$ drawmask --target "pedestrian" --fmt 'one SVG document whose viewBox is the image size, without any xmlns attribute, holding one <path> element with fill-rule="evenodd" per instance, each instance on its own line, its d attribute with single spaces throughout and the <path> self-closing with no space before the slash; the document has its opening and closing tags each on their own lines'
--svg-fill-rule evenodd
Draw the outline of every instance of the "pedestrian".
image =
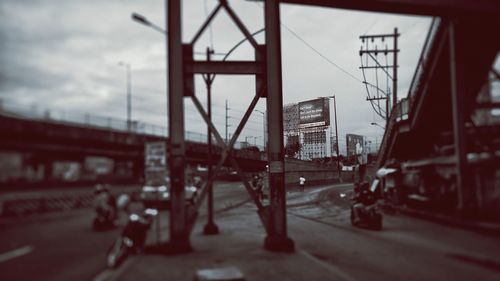
<svg viewBox="0 0 500 281">
<path fill-rule="evenodd" d="M 299 183 L 300 191 L 302 191 L 303 192 L 305 188 L 305 182 L 306 180 L 304 176 L 302 174 L 299 178 Z"/>
</svg>

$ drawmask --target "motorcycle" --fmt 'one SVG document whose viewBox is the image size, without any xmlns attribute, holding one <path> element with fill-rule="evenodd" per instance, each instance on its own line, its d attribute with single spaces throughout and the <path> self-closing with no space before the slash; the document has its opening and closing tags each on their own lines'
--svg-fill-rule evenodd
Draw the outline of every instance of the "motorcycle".
<svg viewBox="0 0 500 281">
<path fill-rule="evenodd" d="M 104 185 L 99 184 L 95 186 L 94 195 L 95 193 L 93 204 L 96 212 L 95 216 L 93 220 L 92 226 L 94 230 L 103 230 L 112 228 L 117 225 L 117 212 L 116 201 L 114 197 Z"/>
<path fill-rule="evenodd" d="M 154 218 L 159 212 L 155 209 L 147 209 L 141 214 L 132 214 L 129 216 L 128 221 L 123 230 L 120 237 L 119 236 L 107 253 L 107 265 L 111 268 L 115 268 L 123 262 L 129 254 L 138 254 L 143 253 L 144 249 L 147 232 L 150 228 Z"/>
<path fill-rule="evenodd" d="M 114 210 L 102 208 L 97 208 L 96 211 L 96 215 L 93 220 L 92 225 L 93 229 L 96 230 L 102 230 L 112 228 L 116 226 L 117 217 L 116 216 L 115 212 L 112 211 Z"/>
<path fill-rule="evenodd" d="M 353 203 L 351 207 L 350 219 L 353 226 L 360 227 L 364 226 L 376 230 L 382 230 L 382 222 L 383 218 L 380 210 L 378 206 L 375 191 L 370 187 L 368 187 L 368 183 L 364 182 L 355 186 L 355 191 L 356 195 L 352 199 Z"/>
</svg>

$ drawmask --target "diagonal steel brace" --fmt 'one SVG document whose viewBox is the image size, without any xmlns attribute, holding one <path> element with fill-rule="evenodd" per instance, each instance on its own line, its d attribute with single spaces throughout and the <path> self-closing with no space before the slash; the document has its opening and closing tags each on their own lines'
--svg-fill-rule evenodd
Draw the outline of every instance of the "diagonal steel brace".
<svg viewBox="0 0 500 281">
<path fill-rule="evenodd" d="M 254 98 L 237 128 L 228 145 L 226 145 L 213 123 L 209 120 L 208 115 L 203 108 L 196 96 L 192 96 L 193 103 L 195 105 L 205 121 L 211 128 L 217 141 L 220 146 L 224 147 L 221 157 L 217 165 L 211 178 L 209 178 L 202 189 L 199 199 L 190 213 L 189 219 L 190 230 L 194 226 L 194 222 L 196 217 L 196 212 L 200 206 L 207 192 L 208 186 L 213 183 L 215 177 L 229 155 L 236 141 L 244 127 L 251 113 L 252 113 L 259 98 L 260 92 Z M 259 215 L 267 231 L 268 229 L 267 224 L 265 219 L 266 207 L 263 206 L 256 193 L 250 185 L 248 181 L 245 177 L 235 158 L 231 158 L 231 164 L 236 171 L 250 196 L 253 200 L 257 207 Z M 267 90 L 266 86 L 262 90 L 263 91 Z"/>
<path fill-rule="evenodd" d="M 226 0 L 219 0 L 220 5 L 222 5 L 225 9 L 230 17 L 251 44 L 256 49 L 258 48 L 258 44 L 256 40 L 254 39 L 252 35 L 245 26 L 234 11 L 229 5 Z"/>
</svg>

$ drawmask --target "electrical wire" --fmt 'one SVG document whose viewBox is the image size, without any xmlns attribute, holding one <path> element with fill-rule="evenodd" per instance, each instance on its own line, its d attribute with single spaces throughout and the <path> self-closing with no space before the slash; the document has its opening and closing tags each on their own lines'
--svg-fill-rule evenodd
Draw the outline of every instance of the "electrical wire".
<svg viewBox="0 0 500 281">
<path fill-rule="evenodd" d="M 324 55 L 315 48 L 301 37 L 295 32 L 285 25 L 286 24 L 281 23 L 281 25 L 295 37 L 308 47 L 314 52 L 326 61 L 332 65 L 352 78 L 357 81 L 362 83 L 362 81 L 346 70 L 340 66 Z"/>
</svg>

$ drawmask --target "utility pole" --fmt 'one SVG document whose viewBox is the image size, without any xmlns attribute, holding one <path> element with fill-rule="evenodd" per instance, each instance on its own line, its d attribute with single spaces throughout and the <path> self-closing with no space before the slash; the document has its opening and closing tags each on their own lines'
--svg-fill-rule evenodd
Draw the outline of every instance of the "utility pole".
<svg viewBox="0 0 500 281">
<path fill-rule="evenodd" d="M 334 105 L 335 124 L 336 143 L 337 162 L 337 166 L 339 179 L 340 180 L 340 159 L 339 149 L 338 130 L 337 122 L 336 103 L 336 97 L 337 96 L 333 95 Z"/>
<path fill-rule="evenodd" d="M 208 216 L 206 225 L 204 226 L 203 233 L 206 235 L 211 235 L 218 234 L 219 232 L 218 226 L 215 224 L 213 214 L 213 183 L 209 183 L 207 187 L 207 198 Z M 211 103 L 211 86 L 215 75 L 207 73 L 204 78 L 206 84 L 207 92 L 207 111 L 208 119 L 212 122 Z M 208 151 L 207 155 L 208 169 L 208 179 L 212 178 L 212 162 L 211 158 L 212 154 L 212 134 L 211 127 L 207 125 L 207 139 Z M 211 55 L 215 52 L 211 49 L 207 47 L 206 52 L 207 61 L 211 61 Z"/>
<path fill-rule="evenodd" d="M 266 117 L 266 113 L 264 111 L 256 110 L 255 111 L 262 114 L 263 116 L 263 143 L 264 153 L 266 150 L 266 121 L 265 123 Z"/>
<path fill-rule="evenodd" d="M 393 54 L 394 58 L 393 59 L 393 92 L 392 90 L 393 98 L 393 107 L 395 107 L 397 103 L 397 51 L 395 51 Z M 399 34 L 398 33 L 398 29 L 396 28 L 395 27 L 393 36 L 394 40 L 394 46 L 393 50 L 397 50 L 397 42 Z"/>
<path fill-rule="evenodd" d="M 338 133 L 337 119 L 336 106 L 336 96 L 334 95 L 326 97 L 321 97 L 319 98 L 324 98 L 333 99 L 334 103 L 334 109 L 335 125 L 336 143 L 337 162 L 337 167 L 339 175 L 339 179 L 340 177 L 340 167 L 339 156 L 340 156 L 339 152 Z"/>
<path fill-rule="evenodd" d="M 361 57 L 366 54 L 366 65 L 363 65 L 363 57 L 361 60 L 362 64 L 359 68 L 363 71 L 363 75 L 365 79 L 364 83 L 368 94 L 367 101 L 374 102 L 374 101 L 385 100 L 386 113 L 383 117 L 379 106 L 379 110 L 375 109 L 375 110 L 379 116 L 388 120 L 390 113 L 390 92 L 388 88 L 385 93 L 378 87 L 378 75 L 377 77 L 376 86 L 366 81 L 365 70 L 370 69 L 374 69 L 376 72 L 380 69 L 386 74 L 388 78 L 392 80 L 392 107 L 394 108 L 397 103 L 397 70 L 398 66 L 397 61 L 397 56 L 399 51 L 397 43 L 398 38 L 400 35 L 397 28 L 394 28 L 394 33 L 388 34 L 367 35 L 363 35 L 359 37 L 365 45 L 365 50 L 362 45 L 359 54 Z M 376 44 L 374 48 L 369 46 L 369 41 L 373 42 L 377 39 L 379 39 L 383 42 L 388 38 L 393 38 L 393 48 L 389 50 L 386 44 L 385 49 L 377 49 Z M 378 61 L 377 56 L 379 54 L 388 55 L 389 53 L 393 53 L 393 60 L 392 65 L 387 63 L 383 65 Z M 377 95 L 370 96 L 369 86 L 371 87 L 375 87 L 377 91 Z M 368 58 L 371 58 L 375 65 L 370 65 Z M 392 75 L 388 72 L 392 67 Z M 379 92 L 382 92 L 384 95 L 380 97 Z"/>
<path fill-rule="evenodd" d="M 120 66 L 124 66 L 126 69 L 126 80 L 127 86 L 126 84 L 127 90 L 127 131 L 131 131 L 132 128 L 131 111 L 131 67 L 130 63 L 126 63 L 126 62 L 121 61 L 117 64 Z"/>
<path fill-rule="evenodd" d="M 228 121 L 229 118 L 228 113 L 228 109 L 229 111 L 228 105 L 228 101 L 226 98 L 225 103 L 225 142 L 228 143 L 228 126 L 229 128 Z"/>
</svg>

